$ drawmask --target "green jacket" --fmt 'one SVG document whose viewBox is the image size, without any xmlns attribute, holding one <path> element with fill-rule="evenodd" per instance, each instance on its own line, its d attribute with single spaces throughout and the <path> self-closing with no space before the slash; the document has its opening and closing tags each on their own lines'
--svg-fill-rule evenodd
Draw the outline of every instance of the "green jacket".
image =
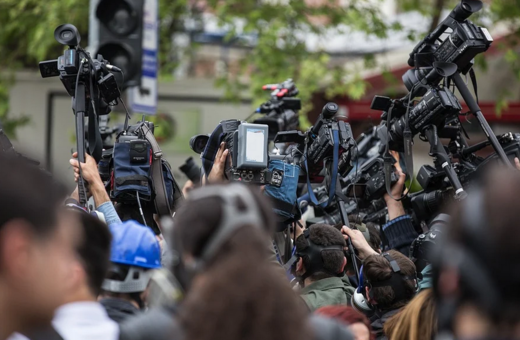
<svg viewBox="0 0 520 340">
<path fill-rule="evenodd" d="M 351 285 L 347 276 L 341 277 L 332 277 L 316 281 L 307 286 L 300 291 L 301 296 L 311 311 L 314 311 L 320 307 L 332 305 L 346 305 L 350 303 L 350 300 L 355 290 L 355 288 Z"/>
</svg>

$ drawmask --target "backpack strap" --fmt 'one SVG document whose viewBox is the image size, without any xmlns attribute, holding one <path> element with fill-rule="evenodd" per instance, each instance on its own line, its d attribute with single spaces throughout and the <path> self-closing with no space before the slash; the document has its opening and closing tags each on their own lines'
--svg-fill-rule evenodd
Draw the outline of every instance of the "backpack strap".
<svg viewBox="0 0 520 340">
<path fill-rule="evenodd" d="M 153 133 L 146 124 L 141 124 L 140 129 L 144 137 L 150 144 L 152 148 L 152 162 L 151 167 L 153 188 L 155 193 L 155 200 L 154 200 L 156 211 L 159 216 L 172 216 L 173 213 L 168 202 L 162 167 L 162 151 L 153 134 Z"/>
</svg>

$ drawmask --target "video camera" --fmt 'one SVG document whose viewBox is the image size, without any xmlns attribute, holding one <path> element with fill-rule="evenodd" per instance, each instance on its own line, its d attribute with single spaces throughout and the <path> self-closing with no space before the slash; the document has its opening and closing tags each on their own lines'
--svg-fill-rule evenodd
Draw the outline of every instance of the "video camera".
<svg viewBox="0 0 520 340">
<path fill-rule="evenodd" d="M 277 170 L 269 170 L 268 138 L 269 132 L 269 126 L 262 124 L 255 124 L 247 123 L 234 119 L 221 121 L 217 127 L 209 137 L 201 135 L 193 137 L 190 143 L 195 147 L 202 143 L 198 140 L 202 140 L 206 142 L 205 148 L 201 154 L 205 173 L 208 175 L 212 168 L 220 144 L 224 142 L 226 147 L 229 151 L 228 160 L 225 164 L 225 174 L 228 179 L 234 181 L 239 181 L 250 184 L 264 185 L 268 184 L 280 187 L 283 176 L 283 171 Z"/>
<path fill-rule="evenodd" d="M 413 67 L 418 67 L 431 66 L 433 61 L 449 63 L 453 63 L 457 65 L 459 71 L 466 73 L 472 66 L 472 61 L 476 55 L 486 51 L 492 43 L 493 39 L 486 28 L 476 26 L 471 21 L 467 20 L 472 14 L 478 12 L 483 6 L 482 2 L 477 0 L 462 0 L 452 11 L 449 16 L 440 23 L 436 29 L 429 34 L 413 49 L 408 60 L 408 64 Z M 444 34 L 446 34 L 444 41 L 439 41 Z M 412 76 L 412 72 L 407 72 L 409 76 Z M 447 33 L 448 28 L 452 31 Z"/>
<path fill-rule="evenodd" d="M 302 169 L 300 176 L 301 182 L 306 182 L 306 177 L 310 183 L 321 183 L 325 177 L 324 168 L 329 161 L 331 167 L 330 172 L 336 172 L 342 176 L 348 174 L 353 167 L 352 160 L 355 155 L 355 142 L 350 125 L 344 121 L 333 118 L 338 111 L 338 105 L 334 103 L 328 103 L 324 107 L 315 125 L 306 132 L 294 131 L 279 132 L 274 141 L 276 143 L 296 143 L 297 147 L 291 151 L 287 158 Z"/>
<path fill-rule="evenodd" d="M 403 151 L 404 135 L 406 124 L 406 119 L 408 118 L 409 127 L 413 136 L 419 133 L 423 133 L 424 129 L 433 125 L 440 129 L 444 128 L 447 119 L 458 116 L 462 108 L 456 96 L 447 88 L 436 86 L 429 89 L 415 106 L 407 108 L 408 103 L 404 103 L 403 100 L 391 100 L 390 98 L 381 96 L 375 96 L 372 102 L 371 109 L 384 111 L 381 118 L 386 124 L 382 125 L 380 133 L 386 135 L 388 130 L 388 140 L 391 149 L 398 151 Z M 410 110 L 407 117 L 406 110 Z"/>
<path fill-rule="evenodd" d="M 384 161 L 381 156 L 373 156 L 373 157 L 365 162 L 355 171 L 341 181 L 344 187 L 344 194 L 348 197 L 352 197 L 358 200 L 361 206 L 365 205 L 374 200 L 381 198 L 386 193 L 385 186 Z M 395 166 L 394 170 L 391 174 L 391 186 L 396 183 L 399 179 L 398 175 L 395 172 Z"/>
<path fill-rule="evenodd" d="M 263 124 L 269 126 L 269 140 L 273 140 L 280 131 L 294 130 L 299 128 L 299 120 L 298 111 L 301 110 L 301 100 L 293 97 L 298 95 L 299 91 L 291 78 L 279 84 L 271 84 L 265 85 L 261 88 L 266 91 L 271 91 L 271 96 L 270 100 L 260 105 L 260 107 L 254 112 L 265 114 L 265 116 L 254 120 L 253 123 L 258 124 Z"/>
<path fill-rule="evenodd" d="M 201 170 L 199 166 L 195 163 L 192 157 L 189 157 L 185 162 L 184 164 L 179 167 L 179 170 L 183 172 L 188 178 L 191 181 L 196 185 L 199 185 L 201 181 Z"/>
<path fill-rule="evenodd" d="M 100 54 L 96 59 L 92 59 L 89 53 L 82 49 L 79 45 L 81 38 L 76 27 L 70 24 L 65 24 L 57 27 L 54 33 L 55 39 L 60 43 L 70 47 L 64 53 L 55 60 L 43 61 L 39 63 L 40 73 L 43 78 L 59 76 L 65 88 L 70 96 L 77 97 L 76 89 L 79 82 L 91 85 L 86 88 L 86 97 L 92 100 L 98 100 L 98 92 L 103 100 L 95 103 L 96 113 L 100 115 L 108 114 L 110 111 L 108 104 L 113 102 L 120 97 L 120 91 L 114 75 L 110 71 L 122 72 L 119 68 L 109 64 Z"/>
<path fill-rule="evenodd" d="M 90 54 L 79 46 L 81 38 L 76 27 L 70 24 L 65 24 L 57 27 L 54 32 L 55 39 L 60 43 L 70 47 L 57 60 L 43 61 L 38 64 L 42 78 L 58 76 L 69 94 L 73 99 L 73 109 L 76 119 L 76 133 L 78 160 L 80 164 L 85 162 L 86 140 L 88 139 L 89 153 L 98 163 L 102 156 L 102 142 L 98 127 L 98 115 L 106 115 L 111 111 L 109 105 L 114 105 L 120 97 L 120 91 L 114 76 L 110 71 L 122 72 L 119 68 L 111 65 L 99 54 L 96 59 L 91 58 Z M 87 190 L 80 170 L 80 176 L 78 180 L 79 202 L 81 206 L 87 208 Z M 85 123 L 84 118 L 87 113 L 89 118 L 87 138 L 85 138 Z"/>
</svg>

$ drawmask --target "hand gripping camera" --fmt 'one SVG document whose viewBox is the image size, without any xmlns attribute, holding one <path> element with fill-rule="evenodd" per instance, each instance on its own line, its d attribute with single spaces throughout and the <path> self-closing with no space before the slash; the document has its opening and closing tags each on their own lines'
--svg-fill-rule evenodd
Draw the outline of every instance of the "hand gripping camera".
<svg viewBox="0 0 520 340">
<path fill-rule="evenodd" d="M 283 172 L 279 170 L 269 171 L 268 137 L 269 135 L 269 126 L 262 124 L 255 124 L 245 123 L 234 119 L 221 121 L 207 140 L 204 150 L 201 155 L 204 170 L 207 176 L 211 171 L 216 154 L 221 143 L 225 141 L 226 147 L 229 151 L 229 158 L 225 165 L 225 174 L 229 180 L 244 182 L 250 184 L 264 185 L 269 184 L 280 187 L 283 179 Z M 202 137 L 196 136 L 195 139 Z"/>
</svg>

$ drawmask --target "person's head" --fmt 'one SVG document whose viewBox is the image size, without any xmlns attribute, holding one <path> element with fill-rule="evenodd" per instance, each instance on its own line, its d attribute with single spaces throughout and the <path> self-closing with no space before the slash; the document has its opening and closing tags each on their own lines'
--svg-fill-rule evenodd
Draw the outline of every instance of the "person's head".
<svg viewBox="0 0 520 340">
<path fill-rule="evenodd" d="M 181 321 L 185 329 L 187 339 L 207 340 L 217 337 L 230 340 L 277 339 L 309 339 L 306 321 L 307 312 L 304 303 L 291 288 L 285 276 L 278 266 L 270 261 L 269 238 L 274 228 L 274 221 L 269 204 L 259 191 L 238 183 L 225 185 L 208 186 L 193 190 L 190 195 L 177 212 L 173 235 L 175 248 L 173 252 L 181 256 L 185 271 L 190 271 L 194 279 L 184 281 L 185 287 L 189 288 L 181 312 Z"/>
<path fill-rule="evenodd" d="M 66 194 L 65 190 L 42 171 L 20 159 L 0 155 L 0 285 L 2 317 L 10 320 L 7 326 L 4 319 L 2 333 L 9 326 L 21 330 L 47 323 L 52 318 L 54 309 L 63 303 L 63 295 L 70 287 L 69 276 L 75 262 L 75 247 L 80 238 L 80 233 L 76 217 L 63 209 L 62 203 Z"/>
<path fill-rule="evenodd" d="M 113 235 L 113 239 L 110 256 L 111 265 L 102 286 L 103 290 L 103 297 L 111 297 L 126 300 L 140 308 L 144 308 L 146 304 L 146 293 L 153 269 L 157 269 L 161 267 L 161 252 L 159 243 L 151 229 L 134 221 L 128 221 L 119 225 L 111 226 L 111 230 Z"/>
<path fill-rule="evenodd" d="M 351 307 L 342 305 L 337 305 L 333 306 L 328 306 L 322 307 L 316 310 L 315 313 L 321 315 L 335 319 L 339 321 L 348 326 L 354 335 L 354 340 L 375 340 L 375 336 L 372 332 L 371 324 L 368 318 L 363 314 L 357 311 Z"/>
<path fill-rule="evenodd" d="M 306 279 L 308 278 L 311 282 L 335 276 L 339 276 L 343 275 L 345 266 L 347 262 L 343 249 L 347 245 L 340 231 L 330 225 L 322 224 L 314 224 L 304 231 L 304 233 L 297 238 L 295 244 L 296 248 L 296 252 L 300 257 L 296 265 L 296 276 Z"/>
<path fill-rule="evenodd" d="M 366 295 L 369 303 L 383 310 L 396 309 L 403 306 L 414 297 L 416 290 L 416 271 L 415 266 L 411 260 L 396 250 L 391 250 L 380 255 L 376 254 L 368 256 L 363 263 L 363 275 L 365 282 Z"/>
<path fill-rule="evenodd" d="M 372 222 L 366 222 L 366 227 L 368 231 L 369 236 L 369 240 L 367 240 L 372 249 L 376 251 L 377 252 L 381 253 L 381 243 L 380 230 L 380 226 Z"/>
<path fill-rule="evenodd" d="M 395 340 L 422 339 L 433 339 L 437 331 L 437 322 L 436 303 L 434 295 L 431 289 L 426 289 L 418 294 L 398 313 L 385 322 L 384 328 L 384 332 L 388 339 Z"/>
<path fill-rule="evenodd" d="M 457 338 L 483 338 L 498 334 L 504 338 L 518 338 L 520 334 L 518 330 L 520 325 L 520 271 L 520 233 L 518 233 L 518 224 L 520 220 L 520 210 L 517 205 L 520 191 L 520 174 L 517 170 L 495 169 L 484 176 L 477 190 L 470 192 L 465 200 L 453 206 L 451 213 L 452 218 L 441 239 L 438 248 L 438 252 L 433 261 L 434 269 L 434 287 L 439 303 L 439 331 L 453 328 Z"/>
<path fill-rule="evenodd" d="M 69 302 L 94 299 L 101 293 L 101 286 L 107 272 L 109 265 L 111 234 L 106 224 L 94 216 L 83 211 L 74 211 L 74 214 L 78 217 L 82 235 L 82 239 L 76 250 L 77 265 L 71 275 L 74 279 L 75 284 L 74 289 L 68 298 Z"/>
<path fill-rule="evenodd" d="M 265 239 L 273 234 L 275 221 L 270 204 L 263 195 L 249 187 L 235 183 L 231 185 L 224 185 L 206 186 L 193 192 L 194 197 L 189 197 L 176 213 L 175 222 L 175 227 L 173 231 L 173 243 L 175 247 L 173 253 L 183 259 L 179 262 L 185 268 L 195 267 L 198 260 L 203 261 L 205 268 L 211 267 L 212 264 L 217 262 L 217 256 L 213 256 L 203 259 L 210 242 L 216 235 L 220 227 L 221 230 L 225 219 L 231 219 L 230 214 L 236 214 L 239 219 L 242 213 L 250 220 L 249 226 L 257 227 L 247 232 L 260 236 L 256 239 L 247 240 L 261 246 L 262 258 L 268 253 Z M 217 190 L 228 191 L 232 189 L 236 191 L 246 191 L 248 203 L 238 194 L 233 196 L 217 195 Z M 224 209 L 229 200 L 233 203 L 228 209 Z M 218 254 L 222 256 L 227 247 L 223 247 Z M 240 228 L 236 226 L 237 234 L 242 234 Z M 188 274 L 192 274 L 196 271 L 187 270 Z M 259 247 L 252 247 L 253 252 Z M 199 271 L 194 274 L 204 273 L 203 271 Z M 179 278 L 181 281 L 186 278 Z M 182 284 L 189 284 L 189 281 Z"/>
</svg>

